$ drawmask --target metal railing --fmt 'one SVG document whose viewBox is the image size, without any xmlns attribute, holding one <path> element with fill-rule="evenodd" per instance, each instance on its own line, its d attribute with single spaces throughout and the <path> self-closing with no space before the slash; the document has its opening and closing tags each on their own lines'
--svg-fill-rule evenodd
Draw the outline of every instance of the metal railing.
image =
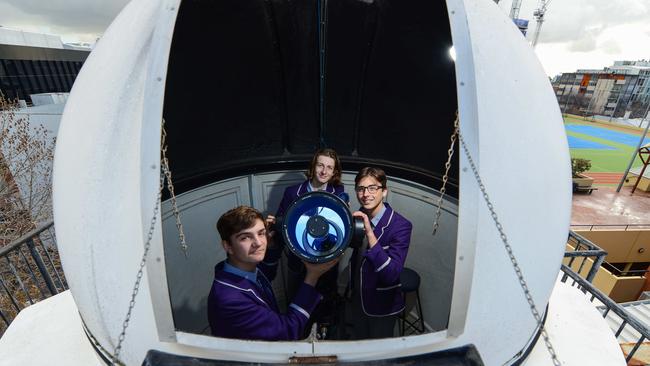
<svg viewBox="0 0 650 366">
<path fill-rule="evenodd" d="M 571 258 L 567 266 L 576 269 L 573 265 L 576 258 L 581 257 L 582 259 L 578 273 L 582 274 L 584 266 L 590 258 L 593 264 L 586 279 L 591 282 L 601 265 L 616 276 L 643 276 L 650 271 L 646 269 L 641 270 L 621 269 L 605 261 L 607 253 L 588 239 L 572 231 L 570 231 L 567 243 L 574 247 L 574 251 L 566 250 L 565 257 Z M 591 232 L 593 228 L 616 227 L 620 231 L 635 230 L 641 228 L 650 228 L 650 225 L 634 224 L 628 225 L 577 225 L 571 226 L 589 227 Z M 599 229 L 593 230 L 598 231 Z"/>
<path fill-rule="evenodd" d="M 68 286 L 61 269 L 56 243 L 53 221 L 41 225 L 0 249 L 0 337 L 20 311 L 30 305 L 66 290 Z"/>
<path fill-rule="evenodd" d="M 573 281 L 570 286 L 575 286 L 583 292 L 591 294 L 590 301 L 593 302 L 596 298 L 604 305 L 597 308 L 602 309 L 602 317 L 606 318 L 610 311 L 620 317 L 622 321 L 620 326 L 615 333 L 615 338 L 619 336 L 626 326 L 630 326 L 640 334 L 639 338 L 635 345 L 626 357 L 626 362 L 630 361 L 644 340 L 650 340 L 650 328 L 637 319 L 621 306 L 595 287 L 591 282 L 595 276 L 603 262 L 607 253 L 589 240 L 571 231 L 569 234 L 568 242 L 575 250 L 565 252 L 565 258 L 571 258 L 568 265 L 562 264 L 561 271 L 564 272 L 561 281 L 565 284 L 569 276 Z M 591 258 L 593 264 L 585 278 L 580 275 L 588 258 Z M 582 257 L 582 261 L 577 272 L 571 269 L 574 259 Z"/>
<path fill-rule="evenodd" d="M 602 315 L 605 319 L 610 311 L 622 318 L 622 322 L 615 334 L 617 338 L 626 326 L 630 326 L 641 335 L 635 345 L 625 358 L 628 363 L 646 338 L 650 341 L 650 329 L 627 311 L 620 305 L 615 302 L 606 295 L 596 288 L 589 282 L 584 279 L 570 268 L 563 264 L 561 268 L 564 273 L 562 282 L 566 282 L 566 279 L 570 276 L 573 281 L 572 286 L 576 286 L 584 292 L 588 292 L 592 295 L 590 299 L 591 303 L 597 298 L 604 306 Z"/>
<path fill-rule="evenodd" d="M 610 273 L 618 277 L 634 276 L 641 277 L 646 275 L 650 271 L 646 269 L 647 270 L 622 270 L 607 262 L 604 262 L 603 265 Z"/>
<path fill-rule="evenodd" d="M 571 230 L 599 231 L 612 230 L 618 231 L 639 230 L 650 230 L 650 224 L 598 224 L 590 225 L 586 224 L 584 225 L 571 225 Z"/>
<path fill-rule="evenodd" d="M 581 260 L 577 273 L 582 273 L 585 265 L 590 262 L 587 260 L 591 259 L 591 266 L 588 273 L 585 278 L 588 282 L 592 282 L 596 274 L 603 263 L 608 253 L 589 240 L 570 230 L 567 242 L 574 249 L 571 251 L 567 250 L 564 255 L 565 258 L 569 258 L 568 267 L 572 268 L 577 258 L 581 258 Z M 561 280 L 566 282 L 566 273 Z"/>
</svg>

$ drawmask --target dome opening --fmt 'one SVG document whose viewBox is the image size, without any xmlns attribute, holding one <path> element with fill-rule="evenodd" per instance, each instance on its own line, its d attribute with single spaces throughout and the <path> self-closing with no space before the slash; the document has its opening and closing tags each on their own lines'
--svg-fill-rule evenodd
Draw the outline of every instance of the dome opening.
<svg viewBox="0 0 650 366">
<path fill-rule="evenodd" d="M 213 1 L 184 0 L 179 8 L 170 52 L 163 113 L 169 148 L 168 153 L 184 229 L 190 249 L 187 259 L 179 248 L 178 233 L 169 199 L 163 203 L 163 230 L 166 271 L 175 329 L 187 333 L 210 334 L 207 319 L 207 297 L 213 277 L 215 264 L 225 258 L 215 224 L 220 215 L 236 205 L 251 205 L 266 214 L 275 212 L 285 187 L 305 180 L 303 174 L 315 149 L 324 146 L 336 149 L 342 161 L 345 190 L 352 199 L 353 210 L 358 207 L 353 189 L 355 172 L 363 166 L 380 166 L 388 175 L 388 203 L 414 224 L 406 266 L 415 270 L 422 278 L 419 290 L 427 332 L 446 330 L 450 311 L 455 262 L 458 207 L 457 197 L 458 155 L 453 158 L 437 235 L 431 233 L 457 107 L 455 66 L 449 52 L 452 43 L 446 3 L 426 1 L 327 1 L 326 28 L 319 30 L 319 2 L 231 0 Z M 282 307 L 287 305 L 284 300 L 285 262 L 273 286 Z M 407 305 L 412 305 L 415 293 L 408 295 Z M 324 82 L 319 81 L 323 70 Z"/>
<path fill-rule="evenodd" d="M 184 0 L 180 6 L 172 40 L 165 93 L 164 116 L 169 134 L 169 154 L 178 194 L 221 179 L 263 171 L 285 169 L 303 169 L 314 150 L 323 146 L 334 148 L 342 158 L 345 170 L 355 170 L 369 163 L 391 167 L 391 173 L 436 189 L 444 168 L 457 105 L 454 63 L 448 52 L 452 44 L 446 5 L 422 0 L 405 3 L 393 0 L 369 1 L 349 0 L 327 1 L 326 44 L 322 45 L 325 54 L 324 61 L 319 58 L 318 1 L 294 2 L 285 1 L 237 0 L 206 1 Z M 319 81 L 321 64 L 324 69 L 324 86 Z M 453 165 L 453 182 L 457 176 L 457 166 Z M 447 192 L 457 197 L 456 189 Z"/>
</svg>

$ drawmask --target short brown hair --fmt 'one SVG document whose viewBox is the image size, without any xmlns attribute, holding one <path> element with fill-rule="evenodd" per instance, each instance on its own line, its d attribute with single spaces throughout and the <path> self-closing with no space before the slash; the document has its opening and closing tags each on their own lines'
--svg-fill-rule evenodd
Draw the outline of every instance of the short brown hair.
<svg viewBox="0 0 650 366">
<path fill-rule="evenodd" d="M 255 221 L 259 219 L 266 225 L 262 214 L 254 208 L 247 206 L 239 206 L 232 209 L 223 214 L 218 220 L 216 226 L 222 240 L 229 242 L 231 236 L 241 231 L 252 227 L 255 225 Z"/>
<path fill-rule="evenodd" d="M 380 183 L 383 188 L 386 188 L 387 184 L 387 178 L 385 173 L 382 168 L 372 167 L 363 167 L 358 173 L 355 178 L 355 186 L 358 185 L 361 180 L 365 177 L 372 177 L 376 179 Z"/>
<path fill-rule="evenodd" d="M 332 185 L 341 185 L 341 164 L 337 154 L 335 150 L 328 148 L 323 148 L 318 150 L 317 150 L 312 158 L 309 169 L 306 174 L 308 180 L 312 180 L 315 175 L 315 171 L 317 160 L 319 156 L 325 156 L 333 159 L 335 163 L 333 175 L 330 181 Z"/>
</svg>

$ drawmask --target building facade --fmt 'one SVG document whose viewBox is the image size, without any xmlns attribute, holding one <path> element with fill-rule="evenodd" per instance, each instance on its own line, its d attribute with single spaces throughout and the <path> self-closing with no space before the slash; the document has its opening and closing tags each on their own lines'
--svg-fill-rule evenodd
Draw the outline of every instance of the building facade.
<svg viewBox="0 0 650 366">
<path fill-rule="evenodd" d="M 647 115 L 650 104 L 650 62 L 643 60 L 641 61 L 616 61 L 613 65 L 602 70 L 580 70 L 570 73 L 564 73 L 553 82 L 553 87 L 561 109 L 565 113 L 575 114 L 587 116 L 597 115 L 632 118 L 641 118 Z"/>
<path fill-rule="evenodd" d="M 32 104 L 30 94 L 51 93 L 65 93 L 70 91 L 77 75 L 90 52 L 90 48 L 66 45 L 62 43 L 60 37 L 56 36 L 18 31 L 0 27 L 0 91 L 5 98 L 22 100 L 27 104 Z"/>
</svg>

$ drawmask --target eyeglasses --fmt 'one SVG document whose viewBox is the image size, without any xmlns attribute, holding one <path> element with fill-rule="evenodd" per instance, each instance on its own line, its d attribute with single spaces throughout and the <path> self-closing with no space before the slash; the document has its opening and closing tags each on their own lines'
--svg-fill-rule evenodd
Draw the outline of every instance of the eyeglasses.
<svg viewBox="0 0 650 366">
<path fill-rule="evenodd" d="M 371 194 L 375 194 L 378 190 L 385 188 L 383 186 L 379 185 L 370 185 L 366 187 L 364 186 L 357 186 L 355 187 L 355 191 L 360 194 L 364 193 L 365 189 L 366 190 Z"/>
</svg>

